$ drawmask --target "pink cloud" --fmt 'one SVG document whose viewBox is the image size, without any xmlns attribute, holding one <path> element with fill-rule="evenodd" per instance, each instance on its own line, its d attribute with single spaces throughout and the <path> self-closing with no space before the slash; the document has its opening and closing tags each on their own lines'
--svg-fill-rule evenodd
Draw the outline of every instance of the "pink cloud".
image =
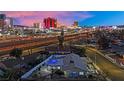
<svg viewBox="0 0 124 93">
<path fill-rule="evenodd" d="M 76 21 L 81 20 L 85 20 L 85 19 L 93 17 L 93 15 L 92 15 L 87 12 L 83 12 L 67 11 L 7 11 L 5 12 L 4 12 L 7 16 L 16 18 L 16 19 L 20 21 L 21 24 L 26 25 L 31 25 L 35 22 L 39 22 L 42 23 L 44 18 L 49 17 L 53 17 L 57 19 L 59 23 L 66 24 L 64 25 L 69 25 L 73 24 L 73 21 L 78 20 Z"/>
</svg>

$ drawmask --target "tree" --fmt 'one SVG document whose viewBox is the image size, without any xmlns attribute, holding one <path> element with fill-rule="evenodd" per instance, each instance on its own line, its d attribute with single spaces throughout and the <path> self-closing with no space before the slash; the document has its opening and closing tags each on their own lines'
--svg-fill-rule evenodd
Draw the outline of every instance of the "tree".
<svg viewBox="0 0 124 93">
<path fill-rule="evenodd" d="M 58 36 L 59 44 L 60 47 L 63 47 L 64 37 L 64 31 L 62 29 L 61 34 L 62 35 Z"/>
<path fill-rule="evenodd" d="M 85 55 L 86 49 L 84 48 L 80 48 L 80 56 Z"/>
<path fill-rule="evenodd" d="M 20 57 L 22 54 L 22 49 L 18 48 L 14 48 L 10 53 L 10 56 L 13 56 L 17 58 L 21 58 Z"/>
<path fill-rule="evenodd" d="M 101 37 L 102 33 L 101 31 L 97 30 L 96 32 L 95 30 L 94 37 L 97 38 Z"/>
<path fill-rule="evenodd" d="M 64 75 L 64 72 L 60 70 L 56 70 L 55 73 L 56 74 L 60 76 Z"/>
<path fill-rule="evenodd" d="M 72 52 L 81 56 L 84 56 L 86 51 L 86 49 L 82 47 L 70 46 L 71 50 L 71 52 Z"/>
<path fill-rule="evenodd" d="M 110 40 L 104 36 L 103 36 L 99 38 L 97 43 L 98 43 L 100 49 L 107 49 L 109 46 Z"/>
<path fill-rule="evenodd" d="M 120 30 L 119 33 L 119 37 L 120 39 L 124 39 L 124 30 Z"/>
</svg>

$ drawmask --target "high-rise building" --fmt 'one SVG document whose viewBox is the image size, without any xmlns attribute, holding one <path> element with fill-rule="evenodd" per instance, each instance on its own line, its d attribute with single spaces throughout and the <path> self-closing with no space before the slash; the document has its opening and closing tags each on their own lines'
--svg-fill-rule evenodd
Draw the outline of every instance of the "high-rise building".
<svg viewBox="0 0 124 93">
<path fill-rule="evenodd" d="M 76 27 L 78 27 L 78 21 L 74 21 L 74 22 L 73 26 Z"/>
<path fill-rule="evenodd" d="M 6 27 L 12 27 L 13 25 L 13 18 L 9 17 L 8 16 L 5 20 L 5 23 Z"/>
<path fill-rule="evenodd" d="M 0 19 L 6 19 L 6 15 L 4 14 L 0 14 Z"/>
<path fill-rule="evenodd" d="M 45 18 L 43 22 L 44 24 L 44 28 L 50 29 L 51 28 L 56 28 L 57 26 L 57 19 L 52 18 L 48 17 L 49 18 Z"/>
<path fill-rule="evenodd" d="M 0 14 L 0 30 L 3 30 L 4 29 L 6 16 L 5 14 Z"/>
<path fill-rule="evenodd" d="M 34 23 L 33 26 L 35 28 L 40 28 L 41 26 L 40 25 L 42 24 L 38 23 Z"/>
</svg>

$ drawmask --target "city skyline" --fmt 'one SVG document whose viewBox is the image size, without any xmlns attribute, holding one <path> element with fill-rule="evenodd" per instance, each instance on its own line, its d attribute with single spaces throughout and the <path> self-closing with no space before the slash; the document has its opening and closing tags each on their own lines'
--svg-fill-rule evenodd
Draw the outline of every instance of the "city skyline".
<svg viewBox="0 0 124 93">
<path fill-rule="evenodd" d="M 19 25 L 23 25 L 30 26 L 34 25 L 32 24 L 37 22 L 39 23 L 43 23 L 43 19 L 47 17 L 51 17 L 56 18 L 58 23 L 61 24 L 65 25 L 70 26 L 72 25 L 74 21 L 78 21 L 79 22 L 79 26 L 88 25 L 98 26 L 99 25 L 120 25 L 124 24 L 124 21 L 122 20 L 124 17 L 124 12 L 122 11 L 4 11 L 0 12 L 1 13 L 6 14 L 7 17 L 12 17 L 14 20 L 14 24 Z"/>
</svg>

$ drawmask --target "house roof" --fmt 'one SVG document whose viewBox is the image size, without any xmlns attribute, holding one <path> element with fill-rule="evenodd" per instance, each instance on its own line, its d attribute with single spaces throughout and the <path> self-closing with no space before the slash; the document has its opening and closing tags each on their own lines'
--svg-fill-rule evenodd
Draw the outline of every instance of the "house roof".
<svg viewBox="0 0 124 93">
<path fill-rule="evenodd" d="M 0 68 L 2 68 L 7 69 L 6 65 L 4 63 L 0 62 Z"/>
<path fill-rule="evenodd" d="M 66 66 L 71 66 L 72 63 L 69 62 L 73 61 L 74 63 L 73 62 L 74 66 L 73 64 L 74 69 L 75 67 L 82 70 L 86 71 L 87 69 L 87 67 L 86 60 L 82 59 L 81 58 L 79 55 L 72 53 L 67 55 L 66 55 L 63 61 L 65 67 Z M 72 67 L 72 69 L 73 69 L 73 68 Z"/>
</svg>

